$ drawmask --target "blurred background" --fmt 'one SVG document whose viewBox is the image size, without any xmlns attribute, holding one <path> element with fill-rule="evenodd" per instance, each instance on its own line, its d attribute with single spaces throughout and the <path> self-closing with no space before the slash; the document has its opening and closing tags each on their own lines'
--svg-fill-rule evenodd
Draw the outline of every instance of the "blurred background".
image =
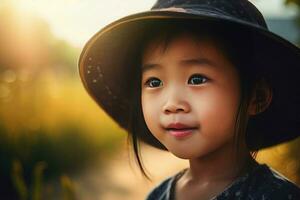
<svg viewBox="0 0 300 200">
<path fill-rule="evenodd" d="M 152 183 L 143 178 L 136 165 L 132 154 L 126 145 L 126 132 L 118 127 L 92 100 L 84 90 L 80 80 L 77 68 L 77 63 L 80 52 L 86 41 L 100 29 L 109 23 L 123 16 L 137 12 L 147 10 L 154 4 L 155 0 L 112 0 L 108 1 L 88 0 L 1 0 L 0 5 L 0 141 L 0 199 L 41 200 L 56 199 L 69 200 L 80 199 L 131 200 L 144 199 L 149 190 L 165 178 L 188 166 L 187 161 L 179 159 L 167 152 L 163 152 L 142 144 L 143 161 L 153 180 Z M 259 8 L 266 19 L 270 29 L 295 44 L 300 45 L 300 0 L 253 0 L 252 2 Z M 257 158 L 259 162 L 268 164 L 300 186 L 300 162 L 299 151 L 300 139 L 260 151 Z"/>
</svg>

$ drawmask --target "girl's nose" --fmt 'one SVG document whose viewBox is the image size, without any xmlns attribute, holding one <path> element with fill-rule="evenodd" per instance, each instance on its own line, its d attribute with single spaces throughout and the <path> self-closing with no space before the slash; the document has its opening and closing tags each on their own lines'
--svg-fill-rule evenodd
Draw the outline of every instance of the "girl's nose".
<svg viewBox="0 0 300 200">
<path fill-rule="evenodd" d="M 168 98 L 166 102 L 163 107 L 163 112 L 166 114 L 174 113 L 183 112 L 185 113 L 190 111 L 190 106 L 188 102 L 182 97 L 178 97 L 181 96 L 185 96 L 181 94 L 178 94 L 178 91 L 176 91 L 173 97 L 173 95 L 168 96 Z"/>
</svg>

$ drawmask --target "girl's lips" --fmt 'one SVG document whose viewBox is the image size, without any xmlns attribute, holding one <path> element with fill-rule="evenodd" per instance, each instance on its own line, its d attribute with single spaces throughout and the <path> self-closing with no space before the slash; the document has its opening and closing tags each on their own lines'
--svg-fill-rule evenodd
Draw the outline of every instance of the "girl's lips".
<svg viewBox="0 0 300 200">
<path fill-rule="evenodd" d="M 183 129 L 196 128 L 182 123 L 176 122 L 178 123 L 172 123 L 170 124 L 165 128 L 170 129 Z"/>
<path fill-rule="evenodd" d="M 170 128 L 172 129 L 167 129 L 168 133 L 170 133 L 172 135 L 177 138 L 183 138 L 188 136 L 192 134 L 193 132 L 194 131 L 198 129 L 196 128 L 190 128 L 180 129 L 176 129 Z"/>
</svg>

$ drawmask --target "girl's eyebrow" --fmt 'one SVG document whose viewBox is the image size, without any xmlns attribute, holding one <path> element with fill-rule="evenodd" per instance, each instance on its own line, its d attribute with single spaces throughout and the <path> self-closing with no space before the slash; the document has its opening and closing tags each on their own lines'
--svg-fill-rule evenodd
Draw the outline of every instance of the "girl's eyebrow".
<svg viewBox="0 0 300 200">
<path fill-rule="evenodd" d="M 181 61 L 180 62 L 180 66 L 185 66 L 196 65 L 210 67 L 214 67 L 214 68 L 218 65 L 215 62 L 207 58 L 193 58 L 191 59 L 185 59 Z"/>
<path fill-rule="evenodd" d="M 179 62 L 180 66 L 189 66 L 194 65 L 210 67 L 216 67 L 217 65 L 216 63 L 209 59 L 205 58 L 192 58 L 190 59 L 186 59 L 182 60 Z M 142 65 L 142 72 L 148 71 L 148 70 L 156 68 L 160 68 L 163 67 L 159 64 L 151 63 L 147 64 Z"/>
<path fill-rule="evenodd" d="M 161 68 L 161 65 L 159 64 L 143 64 L 142 67 L 142 72 L 143 72 L 156 68 Z"/>
</svg>

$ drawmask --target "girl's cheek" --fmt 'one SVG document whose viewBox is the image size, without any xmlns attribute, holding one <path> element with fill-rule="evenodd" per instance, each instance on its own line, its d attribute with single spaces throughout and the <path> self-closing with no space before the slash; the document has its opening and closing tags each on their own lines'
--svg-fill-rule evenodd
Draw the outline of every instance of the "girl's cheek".
<svg viewBox="0 0 300 200">
<path fill-rule="evenodd" d="M 225 132 L 229 133 L 232 132 L 234 124 L 236 111 L 237 111 L 238 104 L 236 95 L 229 94 L 229 92 L 224 90 L 217 90 L 208 92 L 204 95 L 202 95 L 197 107 L 193 107 L 197 110 L 196 112 L 201 123 L 202 123 L 203 129 L 211 130 L 215 130 L 214 134 L 219 134 L 217 133 Z"/>
<path fill-rule="evenodd" d="M 145 122 L 147 126 L 151 133 L 155 136 L 158 131 L 157 129 L 159 122 L 159 111 L 157 105 L 157 101 L 150 96 L 152 95 L 142 95 L 142 109 Z"/>
<path fill-rule="evenodd" d="M 147 92 L 142 92 L 141 103 L 142 101 L 142 109 L 143 113 L 146 123 L 152 118 L 153 118 L 154 110 L 156 113 L 156 106 L 157 102 L 153 94 L 152 95 Z"/>
</svg>

